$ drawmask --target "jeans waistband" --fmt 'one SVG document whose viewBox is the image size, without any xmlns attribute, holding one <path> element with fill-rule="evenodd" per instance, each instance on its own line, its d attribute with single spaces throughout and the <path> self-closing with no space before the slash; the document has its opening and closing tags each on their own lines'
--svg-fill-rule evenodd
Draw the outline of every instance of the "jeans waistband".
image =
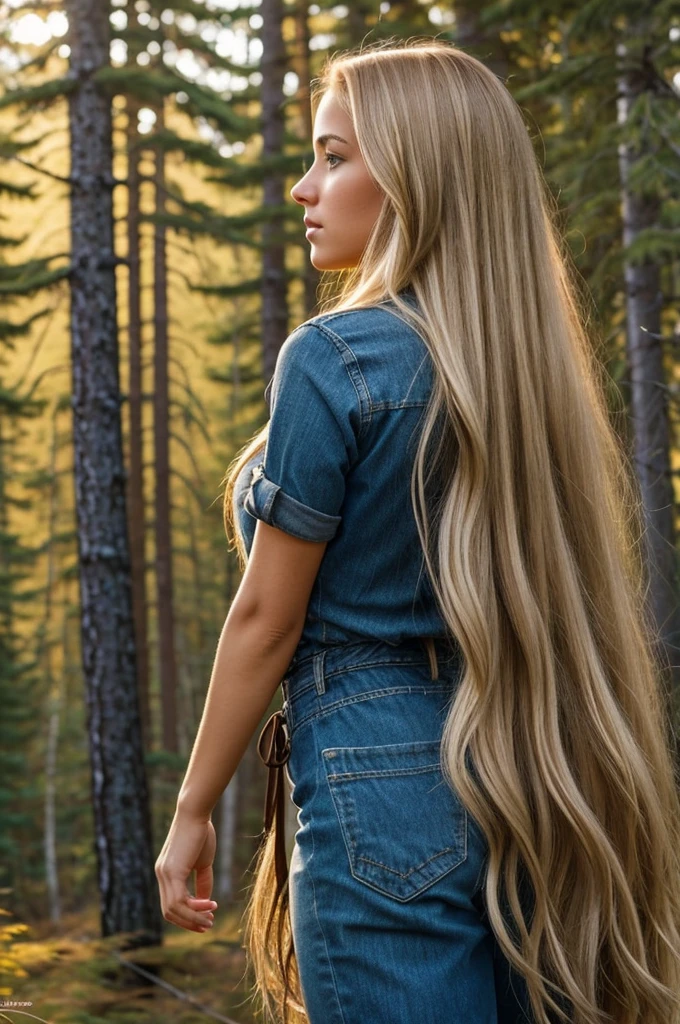
<svg viewBox="0 0 680 1024">
<path fill-rule="evenodd" d="M 309 704 L 308 711 L 333 701 L 333 675 L 348 669 L 367 668 L 384 665 L 428 665 L 431 686 L 444 689 L 459 675 L 462 653 L 458 644 L 446 638 L 432 637 L 418 637 L 394 644 L 378 640 L 368 640 L 323 647 L 292 661 L 282 682 L 284 709 L 300 704 Z M 299 718 L 303 709 L 299 706 L 295 717 Z"/>
</svg>

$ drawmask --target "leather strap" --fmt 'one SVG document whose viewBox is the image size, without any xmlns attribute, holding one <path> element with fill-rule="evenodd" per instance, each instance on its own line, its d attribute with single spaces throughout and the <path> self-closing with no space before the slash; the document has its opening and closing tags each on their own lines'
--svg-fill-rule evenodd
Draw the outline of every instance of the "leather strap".
<svg viewBox="0 0 680 1024">
<path fill-rule="evenodd" d="M 288 876 L 284 829 L 285 803 L 283 767 L 290 757 L 290 742 L 284 716 L 282 710 L 277 710 L 269 718 L 261 731 L 257 745 L 258 755 L 269 769 L 264 808 L 264 830 L 266 835 L 273 825 L 275 832 L 275 866 L 278 890 L 282 887 Z"/>
<path fill-rule="evenodd" d="M 285 800 L 283 768 L 290 756 L 290 740 L 285 719 L 282 710 L 277 710 L 269 718 L 262 729 L 258 739 L 257 750 L 261 759 L 269 769 L 264 806 L 264 836 L 273 826 L 275 830 L 275 866 L 278 890 L 282 887 L 288 876 L 288 869 L 285 844 Z M 433 637 L 422 637 L 429 659 L 432 679 L 438 679 L 438 664 Z"/>
<path fill-rule="evenodd" d="M 427 651 L 430 663 L 431 677 L 434 680 L 439 679 L 438 664 L 434 639 L 428 636 L 429 637 L 422 637 L 422 639 Z"/>
</svg>

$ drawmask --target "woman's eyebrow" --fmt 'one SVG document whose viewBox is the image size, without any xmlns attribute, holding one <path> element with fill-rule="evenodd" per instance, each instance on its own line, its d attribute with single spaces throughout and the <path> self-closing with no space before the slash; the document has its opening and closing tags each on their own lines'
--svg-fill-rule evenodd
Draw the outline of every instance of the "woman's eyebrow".
<svg viewBox="0 0 680 1024">
<path fill-rule="evenodd" d="M 330 138 L 348 145 L 350 144 L 347 141 L 338 135 L 331 133 L 327 133 L 319 136 L 316 140 L 317 145 L 323 146 Z"/>
</svg>

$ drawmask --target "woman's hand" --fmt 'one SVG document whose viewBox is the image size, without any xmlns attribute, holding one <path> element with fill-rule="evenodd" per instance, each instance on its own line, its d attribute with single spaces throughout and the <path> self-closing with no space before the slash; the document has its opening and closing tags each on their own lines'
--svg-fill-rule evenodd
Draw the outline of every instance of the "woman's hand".
<svg viewBox="0 0 680 1024">
<path fill-rule="evenodd" d="M 213 911 L 218 904 L 210 899 L 213 882 L 213 864 L 216 847 L 216 836 L 212 821 L 197 819 L 178 807 L 163 847 L 155 864 L 155 871 L 159 884 L 163 916 L 167 921 L 189 930 L 203 932 L 213 925 Z M 192 896 L 187 887 L 187 877 L 196 870 L 196 897 Z"/>
</svg>

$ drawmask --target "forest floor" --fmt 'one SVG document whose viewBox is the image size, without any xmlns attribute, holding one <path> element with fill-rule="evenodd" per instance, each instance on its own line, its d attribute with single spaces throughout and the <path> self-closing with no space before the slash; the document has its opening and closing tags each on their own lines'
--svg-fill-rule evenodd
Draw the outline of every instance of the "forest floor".
<svg viewBox="0 0 680 1024">
<path fill-rule="evenodd" d="M 98 909 L 64 915 L 57 926 L 48 921 L 26 925 L 10 923 L 6 910 L 0 920 L 0 1021 L 27 1024 L 32 1021 L 49 1024 L 197 1024 L 215 1020 L 228 1024 L 254 1024 L 259 1019 L 253 1006 L 251 973 L 246 976 L 246 958 L 240 935 L 241 907 L 216 912 L 214 927 L 202 935 L 166 924 L 162 945 L 126 950 L 123 935 L 100 938 Z M 138 969 L 127 966 L 132 961 Z"/>
</svg>

